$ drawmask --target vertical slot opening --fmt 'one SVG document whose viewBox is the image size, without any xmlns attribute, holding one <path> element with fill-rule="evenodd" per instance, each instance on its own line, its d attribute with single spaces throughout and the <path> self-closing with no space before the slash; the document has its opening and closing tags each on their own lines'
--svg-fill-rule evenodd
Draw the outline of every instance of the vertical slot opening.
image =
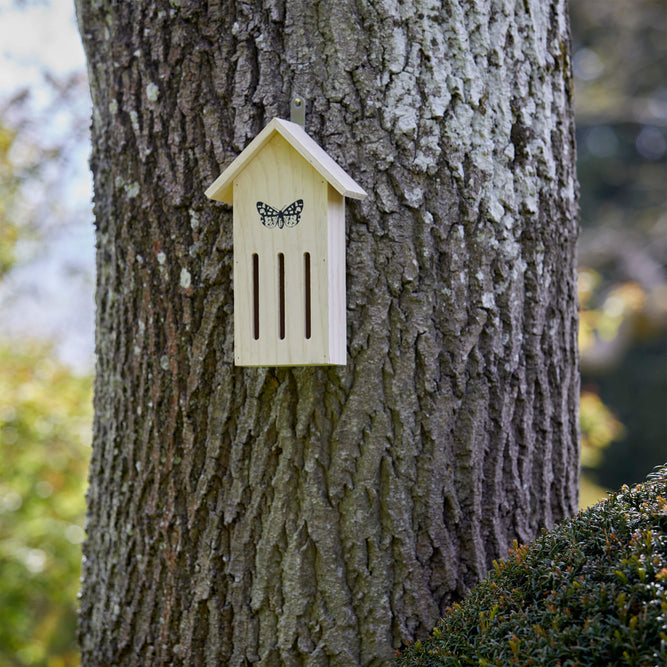
<svg viewBox="0 0 667 667">
<path fill-rule="evenodd" d="M 258 341 L 259 337 L 259 260 L 257 252 L 252 254 L 252 263 L 253 271 L 252 275 L 253 307 L 253 338 Z"/>
<path fill-rule="evenodd" d="M 305 292 L 305 339 L 311 339 L 311 272 L 310 253 L 306 252 L 304 256 Z"/>
<path fill-rule="evenodd" d="M 279 337 L 282 341 L 285 337 L 285 280 L 284 257 L 284 253 L 278 253 L 278 281 L 279 287 L 278 291 L 279 307 Z"/>
</svg>

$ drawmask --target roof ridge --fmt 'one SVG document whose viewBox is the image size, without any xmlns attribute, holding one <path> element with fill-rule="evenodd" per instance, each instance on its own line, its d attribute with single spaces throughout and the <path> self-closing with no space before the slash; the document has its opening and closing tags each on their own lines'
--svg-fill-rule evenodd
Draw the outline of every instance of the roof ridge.
<svg viewBox="0 0 667 667">
<path fill-rule="evenodd" d="M 275 117 L 264 128 L 228 166 L 204 193 L 211 199 L 233 204 L 233 180 L 247 165 L 269 140 L 274 133 L 278 132 L 302 158 L 306 160 L 317 171 L 343 196 L 359 199 L 363 199 L 368 195 L 345 170 L 298 124 Z"/>
</svg>

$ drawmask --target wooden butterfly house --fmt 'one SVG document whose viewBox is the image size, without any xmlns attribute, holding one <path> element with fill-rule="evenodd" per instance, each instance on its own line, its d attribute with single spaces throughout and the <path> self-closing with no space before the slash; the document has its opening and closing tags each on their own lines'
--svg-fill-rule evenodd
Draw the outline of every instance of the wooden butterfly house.
<svg viewBox="0 0 667 667">
<path fill-rule="evenodd" d="M 367 194 L 298 124 L 275 117 L 224 171 L 206 191 L 208 198 L 233 205 L 235 365 L 244 366 L 344 365 L 346 361 L 345 235 L 345 196 L 363 200 Z"/>
</svg>

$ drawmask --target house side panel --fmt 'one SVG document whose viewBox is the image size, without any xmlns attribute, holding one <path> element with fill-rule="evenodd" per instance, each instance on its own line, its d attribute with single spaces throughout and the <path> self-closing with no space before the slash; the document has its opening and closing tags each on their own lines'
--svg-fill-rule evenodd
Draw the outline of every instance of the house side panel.
<svg viewBox="0 0 667 667">
<path fill-rule="evenodd" d="M 332 187 L 328 187 L 328 238 L 329 252 L 328 275 L 329 327 L 329 346 L 331 363 L 343 365 L 347 363 L 346 300 L 346 257 L 345 234 L 345 198 Z"/>
</svg>

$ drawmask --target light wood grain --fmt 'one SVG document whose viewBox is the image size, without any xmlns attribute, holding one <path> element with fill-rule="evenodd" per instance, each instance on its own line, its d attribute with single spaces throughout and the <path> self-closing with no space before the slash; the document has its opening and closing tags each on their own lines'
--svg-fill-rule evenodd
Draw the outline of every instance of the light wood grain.
<svg viewBox="0 0 667 667">
<path fill-rule="evenodd" d="M 365 198 L 366 192 L 297 124 L 275 117 L 205 192 L 208 198 L 234 204 L 235 365 L 257 366 L 346 364 L 345 223 L 344 197 Z M 300 223 L 293 227 L 264 227 L 257 209 L 258 202 L 279 211 L 299 200 L 303 200 Z M 259 260 L 259 336 L 255 330 L 253 276 L 253 256 L 256 252 Z M 310 336 L 306 336 L 305 252 L 310 254 Z M 279 300 L 279 270 L 278 257 L 281 252 L 284 256 L 284 305 Z M 284 336 L 280 335 L 280 307 L 286 312 Z"/>
<path fill-rule="evenodd" d="M 346 263 L 345 234 L 345 204 L 344 197 L 336 191 L 333 187 L 329 186 L 328 191 L 327 225 L 328 229 L 328 303 L 329 353 L 330 363 L 345 365 L 347 356 L 346 343 L 346 283 L 345 279 Z"/>
<path fill-rule="evenodd" d="M 345 317 L 345 265 L 343 197 L 278 134 L 274 134 L 252 161 L 237 176 L 234 182 L 234 213 L 235 365 L 260 366 L 346 364 Z M 262 225 L 257 208 L 258 200 L 280 211 L 300 198 L 304 201 L 300 221 L 295 227 L 269 228 Z M 278 259 L 279 252 L 285 256 L 285 338 L 279 338 Z M 252 256 L 255 252 L 259 258 L 259 337 L 255 339 L 253 333 L 253 299 Z M 305 324 L 305 279 L 304 256 L 307 251 L 311 255 L 311 336 L 306 339 Z"/>
<path fill-rule="evenodd" d="M 280 135 L 289 145 L 342 195 L 350 198 L 363 199 L 368 195 L 306 132 L 300 125 L 275 117 L 250 143 L 210 186 L 204 194 L 211 199 L 227 203 L 234 204 L 233 184 L 238 175 L 261 153 L 265 145 L 271 141 L 276 134 Z"/>
</svg>

